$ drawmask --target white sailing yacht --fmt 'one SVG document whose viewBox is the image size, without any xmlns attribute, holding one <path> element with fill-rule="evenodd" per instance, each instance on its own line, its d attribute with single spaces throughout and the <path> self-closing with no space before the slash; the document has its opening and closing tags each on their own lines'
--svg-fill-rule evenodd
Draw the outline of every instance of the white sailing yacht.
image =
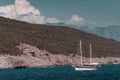
<svg viewBox="0 0 120 80">
<path fill-rule="evenodd" d="M 74 66 L 75 70 L 80 70 L 78 71 L 87 70 L 96 70 L 100 67 L 99 63 L 93 63 L 92 60 L 92 45 L 90 43 L 90 59 L 89 63 L 83 63 L 82 56 L 82 44 L 80 40 L 80 54 L 81 58 L 80 56 L 81 61 L 80 59 L 81 63 L 80 61 L 80 66 Z"/>
</svg>

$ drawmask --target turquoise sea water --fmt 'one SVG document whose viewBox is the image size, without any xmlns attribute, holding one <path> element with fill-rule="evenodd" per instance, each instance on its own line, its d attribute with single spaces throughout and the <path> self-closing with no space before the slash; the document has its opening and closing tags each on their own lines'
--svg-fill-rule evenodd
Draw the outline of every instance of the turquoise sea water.
<svg viewBox="0 0 120 80">
<path fill-rule="evenodd" d="M 74 68 L 73 68 L 69 66 L 60 67 L 48 68 L 30 68 L 16 69 L 12 69 L 0 70 L 0 80 L 120 80 L 120 65 L 103 65 L 99 70 L 93 71 L 75 71 Z"/>
</svg>

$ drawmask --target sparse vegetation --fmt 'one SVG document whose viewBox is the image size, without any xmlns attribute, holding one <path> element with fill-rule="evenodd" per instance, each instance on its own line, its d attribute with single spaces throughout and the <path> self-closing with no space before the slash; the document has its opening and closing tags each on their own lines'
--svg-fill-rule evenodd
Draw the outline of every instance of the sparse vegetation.
<svg viewBox="0 0 120 80">
<path fill-rule="evenodd" d="M 28 44 L 36 46 L 41 49 L 47 50 L 52 53 L 55 54 L 63 54 L 67 55 L 71 53 L 78 54 L 79 46 L 79 40 L 82 40 L 83 44 L 83 52 L 84 56 L 89 56 L 89 43 L 92 43 L 93 47 L 93 56 L 96 57 L 107 56 L 111 56 L 120 57 L 120 43 L 116 41 L 110 39 L 106 39 L 89 33 L 83 32 L 83 31 L 71 28 L 50 26 L 45 25 L 31 24 L 14 20 L 9 19 L 0 17 L 0 54 L 4 54 L 19 55 L 21 52 L 15 47 L 20 43 L 28 43 Z"/>
</svg>

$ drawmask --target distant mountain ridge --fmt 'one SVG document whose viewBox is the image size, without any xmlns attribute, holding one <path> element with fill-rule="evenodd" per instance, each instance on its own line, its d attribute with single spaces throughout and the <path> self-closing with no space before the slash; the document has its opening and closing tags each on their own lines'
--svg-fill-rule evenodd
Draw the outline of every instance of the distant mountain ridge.
<svg viewBox="0 0 120 80">
<path fill-rule="evenodd" d="M 116 41 L 109 39 L 108 39 L 94 35 L 90 33 L 87 33 L 81 30 L 76 29 L 62 26 L 52 26 L 36 24 L 32 24 L 15 20 L 10 19 L 6 18 L 0 17 L 0 54 L 1 54 L 19 55 L 23 53 L 19 51 L 20 50 L 15 47 L 21 43 L 26 43 L 31 45 L 36 46 L 40 49 L 46 50 L 54 54 L 61 54 L 68 55 L 72 53 L 75 54 L 79 54 L 79 42 L 81 39 L 82 43 L 82 47 L 84 56 L 89 56 L 89 43 L 92 43 L 93 51 L 93 56 L 96 57 L 114 56 L 120 57 L 120 43 Z"/>
<path fill-rule="evenodd" d="M 114 39 L 115 40 L 120 41 L 120 36 L 119 38 L 120 34 L 120 26 L 110 25 L 111 26 L 101 27 L 95 27 L 91 29 L 90 30 L 89 26 L 75 26 L 63 23 L 55 23 L 57 24 L 52 24 L 50 25 L 59 26 L 67 26 L 71 27 L 82 30 L 86 32 L 95 34 L 96 35 L 110 39 Z"/>
<path fill-rule="evenodd" d="M 105 37 L 109 39 L 113 39 L 119 41 L 120 41 L 120 36 L 119 38 L 120 34 L 120 26 L 116 26 L 112 25 L 114 26 L 101 27 L 97 27 L 93 29 L 95 30 L 91 31 L 91 32 L 100 36 L 101 36 Z"/>
</svg>

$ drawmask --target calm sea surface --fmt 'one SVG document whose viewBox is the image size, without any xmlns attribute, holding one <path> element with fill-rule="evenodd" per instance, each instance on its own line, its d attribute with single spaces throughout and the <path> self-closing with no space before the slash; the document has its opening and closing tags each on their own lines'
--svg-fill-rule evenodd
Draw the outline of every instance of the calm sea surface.
<svg viewBox="0 0 120 80">
<path fill-rule="evenodd" d="M 0 80 L 120 80 L 120 65 L 103 65 L 99 70 L 95 71 L 75 71 L 72 67 L 68 66 L 61 67 L 47 68 L 28 68 L 18 69 L 14 69 L 0 70 Z"/>
</svg>

